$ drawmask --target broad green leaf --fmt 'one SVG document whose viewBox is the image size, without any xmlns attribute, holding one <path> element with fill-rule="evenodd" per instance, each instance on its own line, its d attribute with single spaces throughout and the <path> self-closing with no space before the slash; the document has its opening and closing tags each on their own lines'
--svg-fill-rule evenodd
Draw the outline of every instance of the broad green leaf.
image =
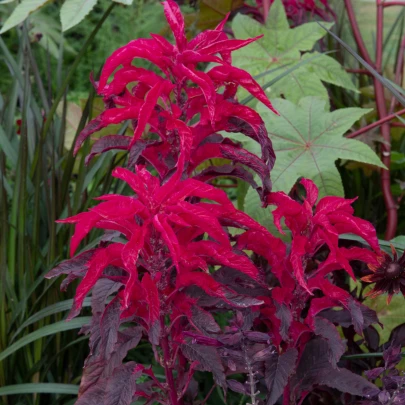
<svg viewBox="0 0 405 405">
<path fill-rule="evenodd" d="M 405 235 L 401 235 L 394 238 L 389 241 L 379 239 L 378 241 L 381 248 L 386 251 L 390 253 L 391 251 L 391 245 L 393 245 L 396 250 L 397 250 L 398 254 L 402 254 L 405 249 Z M 352 240 L 360 242 L 366 245 L 368 245 L 368 244 L 364 239 L 357 235 L 351 234 L 344 234 L 340 235 L 340 239 Z"/>
<path fill-rule="evenodd" d="M 27 394 L 47 393 L 52 394 L 59 394 L 78 395 L 79 386 L 71 384 L 49 383 L 28 383 L 26 384 L 18 384 L 0 387 L 0 396 L 14 395 Z"/>
<path fill-rule="evenodd" d="M 389 305 L 387 305 L 387 295 L 383 294 L 375 298 L 367 298 L 363 303 L 364 305 L 377 312 L 378 318 L 385 328 L 381 328 L 379 325 L 375 325 L 380 335 L 382 344 L 388 341 L 391 331 L 396 327 L 403 323 L 405 318 L 405 313 L 404 298 L 402 294 L 394 295 Z M 372 287 L 372 283 L 368 289 Z"/>
<path fill-rule="evenodd" d="M 390 240 L 390 243 L 393 244 L 394 247 L 396 247 L 396 249 L 405 250 L 405 235 L 400 235 Z"/>
<path fill-rule="evenodd" d="M 327 195 L 343 196 L 343 186 L 335 163 L 337 159 L 351 160 L 366 163 L 385 168 L 381 161 L 371 148 L 362 142 L 343 137 L 347 130 L 366 113 L 372 110 L 367 109 L 353 108 L 340 109 L 330 113 L 326 108 L 326 101 L 316 97 L 308 97 L 301 100 L 297 106 L 289 101 L 280 99 L 274 100 L 275 108 L 280 112 L 279 117 L 261 106 L 258 109 L 266 124 L 277 157 L 275 166 L 272 172 L 273 190 L 289 192 L 296 181 L 301 177 L 309 178 L 315 182 L 319 189 L 320 197 Z"/>
<path fill-rule="evenodd" d="M 276 154 L 276 162 L 271 174 L 273 185 L 273 191 L 283 191 L 288 193 L 299 178 L 304 177 L 313 180 L 319 188 L 320 197 L 327 195 L 344 195 L 341 179 L 335 163 L 337 159 L 351 160 L 366 163 L 385 168 L 378 157 L 369 146 L 357 140 L 345 138 L 344 134 L 358 119 L 371 110 L 356 108 L 348 108 L 330 112 L 326 108 L 325 100 L 315 97 L 306 97 L 299 102 L 298 106 L 286 100 L 279 99 L 273 100 L 273 104 L 281 116 L 277 116 L 262 105 L 258 105 L 258 111 L 263 117 Z M 253 189 L 249 189 L 245 201 L 245 212 L 272 231 L 274 227 L 270 208 L 263 209 L 257 194 Z M 231 137 L 241 143 L 251 152 L 260 155 L 260 151 L 256 143 L 237 134 Z"/>
<path fill-rule="evenodd" d="M 94 7 L 97 3 L 98 0 L 65 0 L 61 8 L 60 13 L 60 17 L 62 25 L 62 31 L 66 31 L 81 22 L 86 16 Z"/>
<path fill-rule="evenodd" d="M 119 3 L 125 5 L 132 5 L 133 1 L 134 0 L 113 0 L 114 2 Z"/>
<path fill-rule="evenodd" d="M 23 337 L 17 341 L 0 353 L 0 361 L 5 359 L 16 351 L 28 344 L 40 338 L 69 330 L 81 328 L 84 325 L 90 322 L 91 317 L 80 317 L 72 320 L 68 322 L 64 321 L 57 322 L 53 324 L 43 327 Z"/>
<path fill-rule="evenodd" d="M 245 39 L 260 35 L 265 35 L 261 39 L 233 53 L 233 60 L 235 65 L 248 71 L 254 76 L 275 67 L 286 65 L 290 68 L 301 61 L 312 57 L 315 53 L 301 54 L 312 50 L 316 42 L 327 34 L 318 23 L 307 23 L 292 29 L 289 28 L 281 0 L 276 0 L 271 7 L 269 21 L 265 26 L 247 16 L 239 14 L 233 20 L 232 28 L 236 38 Z M 353 91 L 357 91 L 348 73 L 332 58 L 326 55 L 319 55 L 320 57 L 313 61 L 300 67 L 272 85 L 267 91 L 270 99 L 282 96 L 296 104 L 302 97 L 313 95 L 328 100 L 328 95 L 322 81 L 336 85 Z M 275 73 L 257 81 L 262 85 L 269 81 L 278 74 Z M 324 23 L 329 29 L 333 23 Z"/>
<path fill-rule="evenodd" d="M 283 5 L 281 1 L 277 0 L 273 2 L 271 7 L 271 11 L 268 16 L 266 23 L 266 26 L 271 29 L 280 30 L 287 30 L 290 28 L 286 13 Z"/>
<path fill-rule="evenodd" d="M 0 29 L 0 34 L 2 34 L 8 30 L 24 21 L 30 14 L 44 5 L 51 0 L 24 0 L 19 4 L 18 4 L 4 24 L 1 30 Z"/>
</svg>

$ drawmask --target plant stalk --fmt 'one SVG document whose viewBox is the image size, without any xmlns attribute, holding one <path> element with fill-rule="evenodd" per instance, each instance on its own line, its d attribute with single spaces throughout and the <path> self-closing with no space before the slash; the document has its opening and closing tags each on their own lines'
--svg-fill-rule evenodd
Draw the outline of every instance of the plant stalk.
<svg viewBox="0 0 405 405">
<path fill-rule="evenodd" d="M 385 7 L 396 6 L 405 6 L 405 1 L 397 0 L 393 0 L 391 1 L 385 1 L 382 5 L 385 9 Z"/>
<path fill-rule="evenodd" d="M 387 221 L 385 235 L 385 240 L 390 240 L 395 237 L 398 220 L 397 205 L 391 191 L 391 177 L 390 173 L 391 153 L 391 138 L 389 121 L 386 121 L 381 126 L 381 133 L 385 142 L 381 147 L 382 151 L 382 161 L 387 168 L 387 170 L 381 169 L 381 184 L 384 201 L 387 212 Z M 375 68 L 381 74 L 383 57 L 383 36 L 384 10 L 382 2 L 377 0 L 377 16 L 376 39 L 376 59 Z M 384 88 L 381 82 L 374 78 L 374 80 L 376 103 L 377 109 L 380 119 L 384 119 L 388 114 L 384 92 Z"/>
<path fill-rule="evenodd" d="M 379 122 L 377 126 L 381 125 L 381 133 L 385 142 L 382 146 L 382 161 L 389 170 L 382 169 L 380 178 L 385 207 L 387 212 L 387 221 L 385 235 L 385 240 L 390 240 L 395 236 L 398 222 L 397 205 L 391 191 L 390 160 L 391 162 L 391 141 L 389 119 L 387 119 L 388 114 L 385 102 L 384 87 L 380 81 L 374 78 L 374 84 L 377 110 L 379 115 Z M 383 50 L 383 38 L 384 8 L 383 4 L 380 0 L 376 0 L 377 9 L 376 59 L 375 64 L 371 59 L 360 31 L 353 7 L 352 0 L 344 0 L 348 17 L 352 30 L 355 41 L 362 58 L 381 75 Z M 352 137 L 359 135 L 355 133 L 350 136 Z"/>
<path fill-rule="evenodd" d="M 163 332 L 164 335 L 161 340 L 161 344 L 163 352 L 163 359 L 166 379 L 169 391 L 170 405 L 179 405 L 177 395 L 177 391 L 173 376 L 172 365 L 171 366 L 172 361 L 170 351 L 169 343 L 167 333 Z M 161 320 L 161 326 L 162 330 L 165 331 L 165 325 L 164 318 L 162 315 Z"/>
<path fill-rule="evenodd" d="M 405 109 L 402 109 L 402 110 L 386 116 L 383 118 L 353 132 L 346 136 L 348 138 L 355 138 L 364 133 L 385 123 L 391 120 L 396 118 L 401 115 L 405 114 Z"/>
</svg>

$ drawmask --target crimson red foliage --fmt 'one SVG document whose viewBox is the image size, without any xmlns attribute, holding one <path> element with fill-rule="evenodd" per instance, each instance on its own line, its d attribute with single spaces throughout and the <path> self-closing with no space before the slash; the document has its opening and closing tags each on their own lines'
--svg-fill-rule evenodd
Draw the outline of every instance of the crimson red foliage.
<svg viewBox="0 0 405 405">
<path fill-rule="evenodd" d="M 238 103 L 235 92 L 240 85 L 272 109 L 265 93 L 248 73 L 231 66 L 231 52 L 252 42 L 228 39 L 222 30 L 226 21 L 213 30 L 203 32 L 189 42 L 185 37 L 183 18 L 175 1 L 163 2 L 165 14 L 175 38 L 175 46 L 159 35 L 133 41 L 116 51 L 107 61 L 96 86 L 106 105 L 106 111 L 88 124 L 77 140 L 76 151 L 88 136 L 106 126 L 132 119 L 134 132 L 132 137 L 112 135 L 100 139 L 93 145 L 90 157 L 113 148 L 129 150 L 128 168 L 115 168 L 112 175 L 130 186 L 131 194 L 108 194 L 97 198 L 102 201 L 87 211 L 59 221 L 76 225 L 70 248 L 71 258 L 52 270 L 47 276 L 68 275 L 61 288 L 80 277 L 69 319 L 79 314 L 86 295 L 92 292 L 92 322 L 81 331 L 90 334 L 90 354 L 86 361 L 77 404 L 114 404 L 129 405 L 139 397 L 150 403 L 179 405 L 192 404 L 198 392 L 194 375 L 196 370 L 211 371 L 217 386 L 250 396 L 253 405 L 259 404 L 256 386 L 262 380 L 267 405 L 274 405 L 282 394 L 284 404 L 299 403 L 317 386 L 326 386 L 357 396 L 378 395 L 378 388 L 360 376 L 337 365 L 346 348 L 334 324 L 351 325 L 358 334 L 378 321 L 375 314 L 338 285 L 336 276 L 344 272 L 354 278 L 351 261 L 376 264 L 380 251 L 374 228 L 367 222 L 353 216 L 352 200 L 335 197 L 318 198 L 318 190 L 311 180 L 301 180 L 305 196 L 295 199 L 281 192 L 271 193 L 269 173 L 275 158 L 263 121 L 255 111 Z M 208 183 L 219 175 L 231 175 L 247 180 L 259 191 L 264 205 L 277 206 L 273 212 L 275 225 L 283 233 L 282 218 L 291 236 L 291 243 L 284 242 L 234 206 L 225 192 Z M 123 360 L 145 337 L 150 341 L 157 361 L 165 371 L 166 383 L 160 382 L 149 366 Z M 216 131 L 241 132 L 259 142 L 262 148 L 262 157 L 258 158 Z M 105 232 L 98 246 L 73 257 L 83 240 L 95 229 Z M 364 239 L 371 248 L 341 246 L 340 235 L 350 232 Z M 162 75 L 131 65 L 135 58 L 146 59 L 160 69 Z M 214 157 L 227 158 L 231 164 L 199 170 L 201 163 Z M 223 328 L 216 321 L 223 311 L 233 315 Z M 200 62 L 214 62 L 218 65 L 205 72 L 196 69 Z M 246 372 L 248 381 L 243 384 L 227 376 Z M 263 188 L 259 187 L 244 166 L 253 170 L 262 180 Z M 153 135 L 155 140 L 145 139 L 145 132 Z"/>
</svg>

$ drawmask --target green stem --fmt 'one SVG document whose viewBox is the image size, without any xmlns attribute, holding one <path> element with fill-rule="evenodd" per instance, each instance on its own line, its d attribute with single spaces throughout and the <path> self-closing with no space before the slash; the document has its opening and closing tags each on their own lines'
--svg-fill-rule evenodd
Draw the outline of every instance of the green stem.
<svg viewBox="0 0 405 405">
<path fill-rule="evenodd" d="M 383 357 L 383 352 L 377 352 L 375 353 L 364 353 L 360 354 L 348 355 L 342 356 L 341 360 L 348 360 L 366 358 L 374 358 Z M 401 353 L 402 358 L 403 357 L 405 357 L 405 352 Z"/>
</svg>

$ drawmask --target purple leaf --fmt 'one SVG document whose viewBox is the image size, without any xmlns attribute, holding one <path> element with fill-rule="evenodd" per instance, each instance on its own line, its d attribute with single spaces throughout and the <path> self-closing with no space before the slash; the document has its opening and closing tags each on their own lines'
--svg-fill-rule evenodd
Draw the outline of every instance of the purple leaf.
<svg viewBox="0 0 405 405">
<path fill-rule="evenodd" d="M 86 166 L 90 162 L 93 157 L 98 154 L 114 149 L 123 150 L 127 150 L 129 146 L 131 138 L 129 137 L 117 135 L 108 135 L 110 136 L 105 136 L 95 142 L 93 145 L 89 155 L 87 155 L 85 160 Z"/>
<path fill-rule="evenodd" d="M 328 357 L 331 364 L 335 366 L 345 351 L 345 346 L 340 337 L 339 333 L 336 328 L 332 323 L 327 320 L 320 317 L 315 317 L 315 333 L 320 336 L 328 342 Z"/>
<path fill-rule="evenodd" d="M 374 380 L 378 378 L 383 372 L 386 369 L 383 367 L 378 367 L 373 369 L 365 371 L 365 373 L 366 377 L 370 380 Z"/>
<path fill-rule="evenodd" d="M 64 274 L 69 275 L 64 281 L 61 286 L 62 291 L 66 290 L 69 283 L 78 278 L 83 278 L 87 271 L 87 263 L 93 256 L 98 249 L 92 249 L 82 253 L 75 257 L 64 261 L 45 275 L 45 278 L 49 279 Z"/>
<path fill-rule="evenodd" d="M 401 352 L 401 347 L 399 346 L 391 346 L 383 352 L 383 356 L 385 364 L 385 368 L 387 369 L 391 369 L 395 367 L 401 360 L 402 359 Z"/>
<path fill-rule="evenodd" d="M 369 326 L 362 332 L 364 333 L 364 337 L 369 348 L 373 351 L 377 351 L 378 348 L 380 343 L 380 336 L 378 332 L 375 327 L 371 326 Z"/>
<path fill-rule="evenodd" d="M 101 340 L 101 344 L 100 348 L 104 355 L 107 360 L 113 351 L 116 343 L 118 339 L 118 329 L 120 325 L 120 302 L 118 299 L 114 299 L 107 307 L 102 317 L 100 322 Z"/>
<path fill-rule="evenodd" d="M 405 323 L 402 324 L 394 328 L 391 332 L 389 340 L 389 343 L 395 346 L 401 346 L 401 347 L 405 346 Z"/>
<path fill-rule="evenodd" d="M 281 355 L 275 353 L 265 362 L 265 381 L 269 394 L 267 400 L 266 405 L 274 405 L 282 394 L 284 389 L 287 384 L 289 378 L 294 371 L 298 355 L 297 349 L 291 348 Z"/>
<path fill-rule="evenodd" d="M 98 382 L 100 383 L 92 386 L 86 391 L 82 395 L 79 391 L 79 397 L 75 404 L 76 405 L 100 405 L 104 404 L 105 386 L 106 380 Z"/>
<path fill-rule="evenodd" d="M 198 330 L 205 335 L 210 336 L 210 334 L 222 332 L 211 313 L 210 313 L 195 305 L 191 308 L 192 312 L 191 321 Z"/>
<path fill-rule="evenodd" d="M 253 355 L 252 360 L 255 362 L 267 361 L 267 360 L 272 358 L 275 352 L 275 350 L 274 346 L 271 345 L 257 352 Z"/>
<path fill-rule="evenodd" d="M 379 402 L 383 405 L 390 403 L 391 396 L 389 392 L 385 391 L 383 391 L 379 393 L 378 398 Z"/>
<path fill-rule="evenodd" d="M 125 364 L 124 364 L 114 370 L 113 375 L 109 379 L 106 386 L 106 393 L 103 404 L 106 405 L 129 405 L 132 403 L 136 389 L 136 381 L 143 372 L 136 367 L 140 367 L 134 362 L 130 362 Z"/>
<path fill-rule="evenodd" d="M 269 344 L 271 340 L 269 335 L 266 333 L 259 332 L 253 331 L 246 331 L 248 332 L 244 332 L 244 336 L 248 339 L 253 342 L 260 343 L 265 343 Z"/>
<path fill-rule="evenodd" d="M 229 388 L 230 389 L 235 392 L 242 394 L 246 394 L 247 392 L 245 385 L 235 380 L 227 380 L 227 384 Z"/>
<path fill-rule="evenodd" d="M 289 330 L 292 320 L 292 315 L 290 310 L 284 303 L 280 304 L 276 302 L 276 316 L 281 322 L 280 329 L 280 333 L 283 339 L 287 340 L 289 333 L 288 335 Z"/>
<path fill-rule="evenodd" d="M 193 344 L 189 342 L 187 342 L 181 345 L 181 349 L 183 353 L 186 358 L 192 361 L 198 361 L 200 365 L 196 368 L 200 370 L 212 372 L 215 380 L 218 385 L 222 387 L 226 387 L 226 383 L 223 365 L 222 366 L 221 360 L 217 351 L 215 347 L 210 347 L 197 344 Z"/>
<path fill-rule="evenodd" d="M 328 343 L 324 340 L 320 338 L 315 338 L 307 343 L 299 362 L 296 373 L 292 380 L 291 385 L 298 398 L 303 392 L 312 390 L 314 386 L 323 385 L 354 395 L 363 396 L 374 396 L 379 393 L 379 389 L 373 384 L 362 377 L 343 368 L 334 368 L 328 359 Z"/>
<path fill-rule="evenodd" d="M 91 300 L 91 305 L 93 314 L 100 313 L 104 312 L 107 298 L 112 294 L 118 291 L 118 290 L 122 285 L 121 283 L 105 278 L 98 280 L 93 289 Z"/>
</svg>

